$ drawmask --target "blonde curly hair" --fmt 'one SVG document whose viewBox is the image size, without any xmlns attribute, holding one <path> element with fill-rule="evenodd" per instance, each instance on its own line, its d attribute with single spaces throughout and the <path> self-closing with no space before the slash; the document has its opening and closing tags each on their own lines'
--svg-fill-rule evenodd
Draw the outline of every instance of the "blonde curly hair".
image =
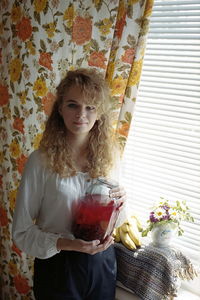
<svg viewBox="0 0 200 300">
<path fill-rule="evenodd" d="M 117 138 L 112 126 L 112 107 L 109 95 L 109 89 L 102 74 L 95 69 L 82 69 L 84 68 L 73 71 L 68 71 L 67 75 L 60 83 L 57 88 L 57 97 L 50 116 L 47 121 L 45 130 L 39 147 L 42 153 L 44 153 L 47 159 L 47 163 L 51 170 L 57 173 L 62 177 L 67 177 L 76 175 L 77 171 L 75 166 L 73 163 L 71 150 L 66 137 L 66 128 L 62 117 L 59 112 L 64 96 L 69 88 L 73 86 L 79 87 L 83 93 L 84 99 L 87 99 L 87 104 L 95 105 L 97 109 L 97 114 L 98 118 L 89 133 L 89 139 L 87 149 L 87 161 L 88 163 L 85 171 L 89 173 L 90 177 L 95 178 L 101 176 L 107 176 L 114 165 L 116 157 L 115 153 L 118 152 L 118 147 Z"/>
</svg>

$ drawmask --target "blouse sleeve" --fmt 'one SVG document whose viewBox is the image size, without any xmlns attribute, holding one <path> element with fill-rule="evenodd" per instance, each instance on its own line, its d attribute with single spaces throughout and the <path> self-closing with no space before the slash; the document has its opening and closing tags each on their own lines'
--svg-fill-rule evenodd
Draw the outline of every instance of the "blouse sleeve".
<svg viewBox="0 0 200 300">
<path fill-rule="evenodd" d="M 15 210 L 14 215 L 12 227 L 12 233 L 13 239 L 16 245 L 23 251 L 27 254 L 35 257 L 43 259 L 48 258 L 54 255 L 59 252 L 56 247 L 57 239 L 61 236 L 58 234 L 43 232 L 34 222 L 39 214 L 41 202 L 43 198 L 44 193 L 45 175 L 45 168 L 42 166 L 38 151 L 34 151 L 30 156 L 26 164 L 18 191 Z"/>
</svg>

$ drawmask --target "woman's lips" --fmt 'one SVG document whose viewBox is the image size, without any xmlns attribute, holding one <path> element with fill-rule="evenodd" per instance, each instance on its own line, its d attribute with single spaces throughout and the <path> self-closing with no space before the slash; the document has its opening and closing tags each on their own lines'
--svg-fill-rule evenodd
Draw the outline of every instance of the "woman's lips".
<svg viewBox="0 0 200 300">
<path fill-rule="evenodd" d="M 74 122 L 75 125 L 80 125 L 78 126 L 85 125 L 87 124 L 87 122 Z"/>
</svg>

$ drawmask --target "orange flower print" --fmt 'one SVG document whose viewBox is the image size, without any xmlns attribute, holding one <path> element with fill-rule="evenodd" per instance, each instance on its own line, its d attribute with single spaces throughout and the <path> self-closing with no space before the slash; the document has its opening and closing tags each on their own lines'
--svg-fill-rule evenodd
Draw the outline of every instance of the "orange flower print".
<svg viewBox="0 0 200 300">
<path fill-rule="evenodd" d="M 70 5 L 66 10 L 64 13 L 63 19 L 67 21 L 67 27 L 70 28 L 71 28 L 73 24 L 73 20 L 75 16 L 75 12 L 74 7 L 71 3 Z"/>
<path fill-rule="evenodd" d="M 38 148 L 40 144 L 40 140 L 41 142 L 42 136 L 44 134 L 41 133 L 39 133 L 34 137 L 33 142 L 33 146 L 35 150 L 38 149 Z"/>
<path fill-rule="evenodd" d="M 27 103 L 26 102 L 27 95 L 27 91 L 25 90 L 21 92 L 20 92 L 19 96 L 20 98 L 20 102 L 23 104 Z"/>
<path fill-rule="evenodd" d="M 23 277 L 19 274 L 15 276 L 14 277 L 14 284 L 17 291 L 21 294 L 27 294 L 30 290 L 30 286 L 28 284 L 28 280 L 24 277 Z"/>
<path fill-rule="evenodd" d="M 119 76 L 115 78 L 112 83 L 112 96 L 115 95 L 119 95 L 124 94 L 126 86 L 127 80 L 122 77 L 123 76 Z"/>
<path fill-rule="evenodd" d="M 39 13 L 43 11 L 45 10 L 43 9 L 45 9 L 47 4 L 47 0 L 34 0 L 34 7 L 36 12 Z"/>
<path fill-rule="evenodd" d="M 92 1 L 94 2 L 96 6 L 99 5 L 99 4 L 101 0 L 96 0 Z"/>
<path fill-rule="evenodd" d="M 22 133 L 24 133 L 24 125 L 23 121 L 25 121 L 21 118 L 16 117 L 13 123 L 13 128 L 21 132 Z"/>
<path fill-rule="evenodd" d="M 139 83 L 142 70 L 142 66 L 143 60 L 141 59 L 137 61 L 134 61 L 133 65 L 132 66 L 132 70 L 131 70 L 128 82 L 128 86 L 138 85 L 137 84 Z"/>
<path fill-rule="evenodd" d="M 9 207 L 11 211 L 14 211 L 16 201 L 17 189 L 13 190 L 12 189 L 9 193 L 9 198 L 8 196 L 9 200 Z"/>
<path fill-rule="evenodd" d="M 47 89 L 45 81 L 41 78 L 39 78 L 34 82 L 33 89 L 36 93 L 36 96 L 39 97 L 41 96 L 42 97 L 47 93 Z"/>
<path fill-rule="evenodd" d="M 125 0 L 120 0 L 119 3 L 118 9 L 117 20 L 123 19 L 122 18 L 126 12 L 126 6 L 128 5 L 125 4 Z"/>
<path fill-rule="evenodd" d="M 129 123 L 124 123 L 118 130 L 119 134 L 122 135 L 126 137 L 128 136 L 129 128 L 130 127 Z"/>
<path fill-rule="evenodd" d="M 18 273 L 17 266 L 17 265 L 14 261 L 10 261 L 8 265 L 9 273 L 10 274 L 14 276 Z"/>
<path fill-rule="evenodd" d="M 0 106 L 6 105 L 8 103 L 9 99 L 8 87 L 0 84 Z"/>
<path fill-rule="evenodd" d="M 21 258 L 21 250 L 17 248 L 15 244 L 13 244 L 12 247 L 12 251 L 13 251 L 19 255 Z"/>
<path fill-rule="evenodd" d="M 23 17 L 20 22 L 16 25 L 17 32 L 17 36 L 23 41 L 27 40 L 28 39 L 29 39 L 32 34 L 32 28 L 31 23 L 29 18 L 27 18 Z"/>
<path fill-rule="evenodd" d="M 126 13 L 124 13 L 123 17 L 121 19 L 117 20 L 116 25 L 116 30 L 115 28 L 116 32 L 116 35 L 120 41 L 122 34 L 123 30 L 126 23 Z"/>
<path fill-rule="evenodd" d="M 91 66 L 97 67 L 101 68 L 106 69 L 106 65 L 105 63 L 106 59 L 103 53 L 101 52 L 93 52 L 90 56 L 88 61 L 88 65 Z"/>
<path fill-rule="evenodd" d="M 20 77 L 22 68 L 22 64 L 20 59 L 16 58 L 11 61 L 9 66 L 10 78 L 12 82 L 18 81 Z"/>
<path fill-rule="evenodd" d="M 73 26 L 72 33 L 72 38 L 73 42 L 74 42 L 78 45 L 83 45 L 83 44 L 91 39 L 92 29 L 92 22 L 90 18 L 85 18 L 78 16 L 75 19 Z"/>
<path fill-rule="evenodd" d="M 52 38 L 54 36 L 56 28 L 56 25 L 55 24 L 51 22 L 52 23 L 46 24 L 45 29 L 46 32 L 49 38 Z"/>
<path fill-rule="evenodd" d="M 16 161 L 17 165 L 17 169 L 20 174 L 22 174 L 25 164 L 27 160 L 27 158 L 23 153 L 19 158 L 18 157 Z"/>
<path fill-rule="evenodd" d="M 12 157 L 16 158 L 19 157 L 20 153 L 20 147 L 18 143 L 16 143 L 18 142 L 14 140 L 9 146 L 9 149 Z"/>
<path fill-rule="evenodd" d="M 33 41 L 28 41 L 27 43 L 26 41 L 26 46 L 29 51 L 29 52 L 31 55 L 35 55 L 36 51 L 33 43 L 31 42 Z"/>
<path fill-rule="evenodd" d="M 40 52 L 39 64 L 45 67 L 50 70 L 52 70 L 53 69 L 51 64 L 53 63 L 53 62 L 51 58 L 51 54 L 49 53 L 42 52 L 41 54 Z"/>
<path fill-rule="evenodd" d="M 129 0 L 128 3 L 129 4 L 131 5 L 136 3 L 140 1 L 138 0 Z"/>
<path fill-rule="evenodd" d="M 151 0 L 147 1 L 145 8 L 144 17 L 146 18 L 150 16 L 151 16 L 153 6 L 154 2 L 154 0 Z"/>
<path fill-rule="evenodd" d="M 135 52 L 136 51 L 132 48 L 130 48 L 126 50 L 124 54 L 121 58 L 123 62 L 127 63 L 132 64 Z"/>
<path fill-rule="evenodd" d="M 102 21 L 103 24 L 99 26 L 99 31 L 100 29 L 101 34 L 106 35 L 110 33 L 110 30 L 112 26 L 112 21 L 110 19 L 106 18 Z"/>
<path fill-rule="evenodd" d="M 54 94 L 50 92 L 49 92 L 42 98 L 42 102 L 45 114 L 48 116 L 50 115 L 53 105 L 54 102 L 56 98 Z"/>
<path fill-rule="evenodd" d="M 20 6 L 13 6 L 12 8 L 11 15 L 11 19 L 13 23 L 18 23 L 20 21 L 22 14 Z"/>
<path fill-rule="evenodd" d="M 0 207 L 0 225 L 3 226 L 7 226 L 9 222 L 7 215 L 7 211 L 2 207 Z"/>
</svg>

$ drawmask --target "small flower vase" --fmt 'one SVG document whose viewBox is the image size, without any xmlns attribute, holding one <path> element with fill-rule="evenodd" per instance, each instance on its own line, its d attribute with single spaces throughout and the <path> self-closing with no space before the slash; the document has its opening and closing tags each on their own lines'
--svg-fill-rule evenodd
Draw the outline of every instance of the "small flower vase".
<svg viewBox="0 0 200 300">
<path fill-rule="evenodd" d="M 174 223 L 168 223 L 164 224 L 156 224 L 151 231 L 151 233 L 152 245 L 156 247 L 169 247 L 177 233 L 177 225 Z"/>
</svg>

